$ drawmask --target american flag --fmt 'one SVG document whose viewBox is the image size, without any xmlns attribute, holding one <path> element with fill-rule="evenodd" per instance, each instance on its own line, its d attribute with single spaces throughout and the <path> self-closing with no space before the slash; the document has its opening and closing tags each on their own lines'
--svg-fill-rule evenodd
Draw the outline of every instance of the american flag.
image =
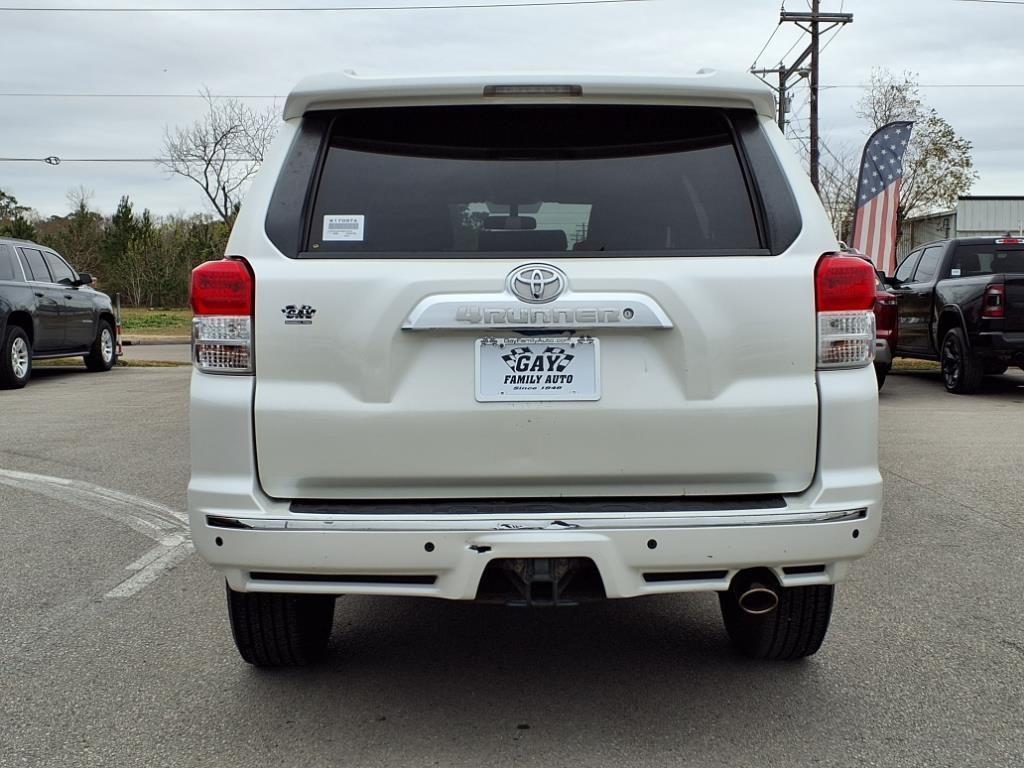
<svg viewBox="0 0 1024 768">
<path fill-rule="evenodd" d="M 903 160 L 909 141 L 913 122 L 891 122 L 873 133 L 865 146 L 861 164 L 852 241 L 853 247 L 870 257 L 877 268 L 891 275 L 895 269 L 895 254 L 897 215 L 903 171 Z"/>
</svg>

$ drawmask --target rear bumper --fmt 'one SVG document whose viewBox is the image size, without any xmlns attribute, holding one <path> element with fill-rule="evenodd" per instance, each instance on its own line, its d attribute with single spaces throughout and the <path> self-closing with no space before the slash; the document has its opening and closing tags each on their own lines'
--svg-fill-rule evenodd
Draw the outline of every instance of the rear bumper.
<svg viewBox="0 0 1024 768">
<path fill-rule="evenodd" d="M 493 521 L 489 530 L 457 530 L 453 520 L 442 523 L 439 529 L 422 526 L 417 530 L 387 529 L 360 530 L 351 524 L 339 530 L 240 530 L 207 528 L 196 538 L 215 542 L 199 546 L 200 552 L 224 572 L 233 589 L 244 591 L 416 595 L 456 599 L 474 599 L 487 563 L 498 558 L 590 558 L 598 568 L 608 597 L 619 598 L 669 592 L 724 590 L 738 569 L 771 565 L 783 586 L 831 583 L 842 578 L 848 562 L 864 554 L 876 536 L 879 516 L 865 510 L 837 511 L 832 521 L 823 513 L 808 514 L 804 523 L 717 524 L 694 527 L 698 521 L 682 517 L 654 520 L 604 521 L 604 527 L 593 525 L 570 530 L 499 530 Z M 786 566 L 822 566 L 818 571 L 786 573 Z"/>
<path fill-rule="evenodd" d="M 978 333 L 974 339 L 973 350 L 984 358 L 997 358 L 1008 361 L 1019 361 L 1024 362 L 1024 332 L 991 331 Z"/>
<path fill-rule="evenodd" d="M 189 488 L 190 525 L 196 550 L 239 591 L 413 595 L 472 600 L 489 561 L 507 558 L 590 558 L 598 567 L 607 597 L 617 598 L 659 593 L 724 590 L 738 569 L 771 567 L 783 586 L 835 583 L 843 578 L 851 561 L 864 555 L 879 534 L 881 518 L 881 481 L 877 467 L 877 396 L 873 370 L 867 369 L 822 372 L 818 378 L 821 406 L 817 468 L 810 488 L 784 497 L 784 508 L 666 511 L 645 514 L 515 515 L 353 515 L 292 512 L 289 502 L 269 498 L 260 490 L 253 453 L 238 446 L 252 446 L 252 379 L 193 374 L 192 401 L 193 473 Z"/>
<path fill-rule="evenodd" d="M 874 359 L 875 365 L 891 366 L 893 357 L 889 342 L 885 339 L 876 338 L 875 343 L 875 357 Z"/>
</svg>

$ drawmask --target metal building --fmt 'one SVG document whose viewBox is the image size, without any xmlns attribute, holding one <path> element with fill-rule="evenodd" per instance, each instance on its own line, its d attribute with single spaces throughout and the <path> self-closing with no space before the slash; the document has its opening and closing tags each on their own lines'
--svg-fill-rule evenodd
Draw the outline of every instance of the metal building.
<svg viewBox="0 0 1024 768">
<path fill-rule="evenodd" d="M 959 198 L 955 210 L 929 214 L 908 218 L 902 223 L 897 251 L 897 261 L 919 245 L 936 240 L 960 237 L 996 236 L 1008 233 L 1024 236 L 1024 197 L 990 196 L 964 196 Z"/>
</svg>

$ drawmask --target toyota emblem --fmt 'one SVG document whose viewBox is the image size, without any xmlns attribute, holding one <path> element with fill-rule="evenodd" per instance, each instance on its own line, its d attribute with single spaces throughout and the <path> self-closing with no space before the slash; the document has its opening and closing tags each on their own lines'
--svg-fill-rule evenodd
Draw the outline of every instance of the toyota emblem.
<svg viewBox="0 0 1024 768">
<path fill-rule="evenodd" d="M 553 266 L 546 264 L 528 264 L 514 270 L 508 277 L 508 288 L 519 300 L 530 303 L 546 303 L 555 299 L 563 293 L 567 286 L 567 278 L 564 272 Z"/>
</svg>

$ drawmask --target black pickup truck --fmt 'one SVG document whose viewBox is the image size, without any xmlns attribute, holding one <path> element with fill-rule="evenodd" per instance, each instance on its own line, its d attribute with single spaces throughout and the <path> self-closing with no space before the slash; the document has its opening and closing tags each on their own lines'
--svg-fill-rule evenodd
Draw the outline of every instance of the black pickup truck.
<svg viewBox="0 0 1024 768">
<path fill-rule="evenodd" d="M 0 389 L 22 387 L 30 380 L 32 359 L 83 356 L 87 369 L 94 371 L 109 371 L 117 360 L 116 320 L 110 297 L 91 288 L 92 278 L 89 274 L 79 274 L 53 250 L 28 241 L 0 237 Z"/>
<path fill-rule="evenodd" d="M 1004 237 L 965 238 L 933 242 L 915 249 L 903 260 L 892 277 L 884 280 L 898 298 L 899 330 L 896 355 L 940 361 L 946 390 L 960 394 L 974 393 L 980 388 L 983 376 L 1004 373 L 1010 365 L 1024 367 L 1024 238 Z"/>
</svg>

